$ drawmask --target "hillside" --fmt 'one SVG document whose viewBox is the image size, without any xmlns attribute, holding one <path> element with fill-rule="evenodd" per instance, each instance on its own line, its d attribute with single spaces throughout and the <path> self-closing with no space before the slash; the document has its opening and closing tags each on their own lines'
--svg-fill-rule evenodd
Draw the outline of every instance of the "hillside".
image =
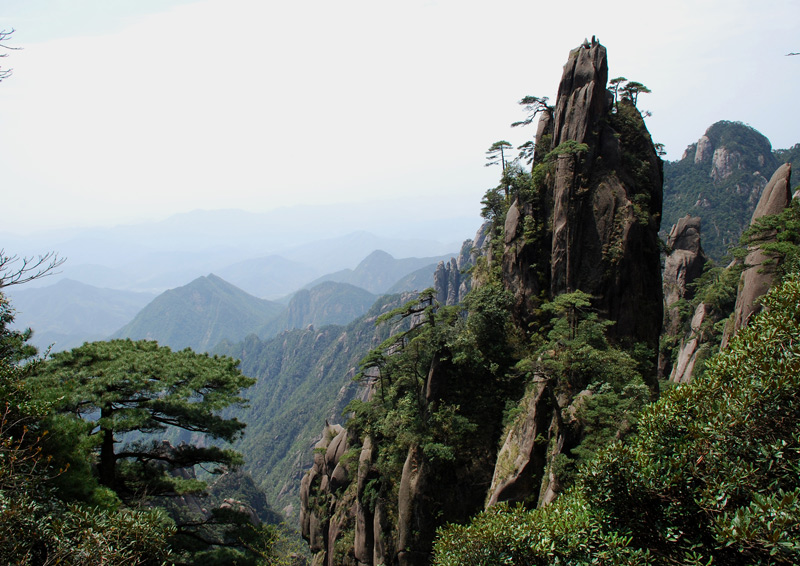
<svg viewBox="0 0 800 566">
<path fill-rule="evenodd" d="M 199 352 L 208 350 L 224 339 L 240 340 L 280 314 L 285 308 L 279 304 L 252 296 L 215 275 L 211 274 L 196 279 L 187 285 L 164 292 L 139 312 L 133 320 L 113 334 L 111 338 L 123 338 L 155 340 L 177 351 L 189 347 Z"/>
<path fill-rule="evenodd" d="M 10 288 L 8 293 L 16 310 L 16 327 L 34 329 L 33 344 L 43 351 L 52 345 L 53 352 L 70 349 L 88 341 L 101 340 L 133 319 L 139 311 L 154 298 L 154 294 L 100 288 L 68 279 L 63 279 L 52 285 L 38 288 Z"/>
<path fill-rule="evenodd" d="M 712 125 L 698 141 L 687 148 L 681 160 L 664 164 L 664 203 L 662 229 L 666 231 L 684 215 L 699 216 L 702 221 L 702 239 L 704 251 L 715 261 L 720 262 L 726 254 L 730 246 L 737 243 L 741 234 L 748 224 L 763 189 L 778 166 L 787 161 L 798 160 L 799 149 L 773 151 L 769 140 L 750 126 L 736 122 L 721 121 Z"/>
</svg>

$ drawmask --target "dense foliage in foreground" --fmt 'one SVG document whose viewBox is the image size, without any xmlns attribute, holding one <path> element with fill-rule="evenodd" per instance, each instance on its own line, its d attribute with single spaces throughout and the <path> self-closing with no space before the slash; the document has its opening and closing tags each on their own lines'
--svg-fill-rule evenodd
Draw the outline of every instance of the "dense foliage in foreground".
<svg viewBox="0 0 800 566">
<path fill-rule="evenodd" d="M 46 361 L 32 356 L 36 352 L 26 344 L 31 333 L 9 330 L 14 311 L 0 292 L 0 564 L 30 565 L 94 565 L 231 564 L 246 565 L 291 563 L 293 548 L 280 526 L 260 524 L 253 510 L 230 496 L 242 493 L 219 481 L 214 494 L 207 493 L 205 483 L 194 477 L 193 464 L 214 463 L 224 471 L 237 464 L 239 455 L 229 450 L 195 444 L 145 443 L 147 434 L 180 428 L 201 441 L 203 433 L 212 438 L 232 439 L 245 425 L 216 415 L 217 411 L 243 401 L 238 393 L 253 381 L 241 375 L 231 358 L 211 357 L 186 350 L 176 353 L 153 342 L 118 341 L 89 343 Z"/>
<path fill-rule="evenodd" d="M 800 558 L 800 315 L 800 275 L 792 274 L 764 299 L 765 311 L 735 337 L 728 349 L 711 359 L 702 378 L 670 391 L 640 414 L 638 434 L 627 442 L 613 444 L 580 469 L 575 486 L 550 505 L 536 510 L 498 506 L 479 515 L 469 525 L 452 525 L 440 530 L 435 549 L 436 565 L 565 564 L 795 564 Z"/>
</svg>

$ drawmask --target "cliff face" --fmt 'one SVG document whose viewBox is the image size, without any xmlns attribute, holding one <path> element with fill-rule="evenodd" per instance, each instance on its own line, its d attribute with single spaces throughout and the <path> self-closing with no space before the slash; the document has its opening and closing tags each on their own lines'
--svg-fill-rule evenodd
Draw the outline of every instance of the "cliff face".
<svg viewBox="0 0 800 566">
<path fill-rule="evenodd" d="M 744 270 L 741 276 L 734 314 L 733 325 L 723 338 L 722 347 L 726 345 L 730 336 L 746 325 L 752 315 L 761 310 L 757 300 L 767 292 L 772 285 L 775 277 L 775 263 L 766 261 L 770 258 L 760 249 L 764 243 L 775 240 L 775 233 L 771 232 L 762 235 L 761 239 L 751 245 L 749 252 L 745 259 Z M 790 185 L 791 165 L 787 163 L 776 170 L 763 192 L 752 217 L 751 224 L 763 217 L 769 215 L 779 214 L 790 204 L 792 197 Z"/>
<path fill-rule="evenodd" d="M 730 320 L 726 323 L 721 338 L 720 349 L 724 349 L 733 335 L 741 329 L 760 308 L 759 300 L 773 285 L 778 264 L 775 259 L 767 256 L 761 249 L 764 244 L 775 240 L 775 231 L 767 231 L 751 244 L 743 264 L 740 260 L 734 260 L 722 274 L 720 278 L 736 278 L 737 269 L 741 269 L 735 303 Z M 700 302 L 696 307 L 688 331 L 681 338 L 675 362 L 672 366 L 669 379 L 677 383 L 686 383 L 693 378 L 698 358 L 709 354 L 709 349 L 720 338 L 719 333 L 714 331 L 714 324 L 728 316 L 729 310 L 720 313 L 718 308 Z M 752 225 L 765 216 L 778 214 L 790 205 L 792 198 L 790 188 L 791 165 L 787 163 L 776 170 L 761 194 L 750 222 Z M 672 254 L 666 261 L 664 279 L 665 293 L 672 295 L 667 289 L 673 288 L 679 292 L 680 284 L 676 283 L 680 270 L 674 270 L 681 258 L 672 259 Z M 673 322 L 678 319 L 677 313 L 672 318 L 668 317 L 665 332 L 667 336 L 676 336 L 680 330 Z M 669 369 L 664 362 L 659 368 L 665 376 Z M 672 232 L 678 230 L 677 225 Z"/>
<path fill-rule="evenodd" d="M 303 533 L 315 553 L 314 564 L 332 564 L 414 566 L 428 564 L 436 528 L 448 521 L 464 521 L 488 504 L 521 500 L 533 505 L 550 503 L 562 489 L 552 462 L 573 447 L 581 433 L 576 416 L 593 393 L 560 384 L 558 378 L 543 371 L 532 377 L 526 394 L 513 349 L 520 348 L 532 326 L 541 324 L 541 302 L 578 289 L 591 296 L 591 311 L 614 323 L 607 332 L 615 344 L 645 343 L 655 357 L 662 318 L 662 304 L 658 233 L 661 205 L 661 164 L 641 117 L 630 99 L 615 100 L 606 88 L 608 74 L 605 48 L 594 41 L 572 51 L 565 67 L 556 104 L 543 115 L 537 133 L 534 169 L 525 187 L 510 187 L 505 214 L 494 218 L 484 277 L 467 303 L 470 312 L 455 336 L 444 329 L 449 311 L 436 320 L 431 304 L 450 305 L 463 299 L 465 288 L 460 277 L 465 259 L 439 263 L 433 298 L 406 311 L 416 317 L 413 329 L 428 324 L 430 343 L 418 338 L 393 343 L 369 372 L 378 411 L 385 411 L 381 421 L 370 420 L 363 406 L 352 428 L 361 432 L 327 431 L 313 468 L 302 482 Z M 497 446 L 502 439 L 504 408 L 519 402 L 518 415 L 498 455 Z M 349 446 L 341 457 L 327 458 L 339 438 Z M 403 366 L 391 366 L 391 360 L 404 356 Z M 477 237 L 471 247 L 484 248 Z M 430 347 L 428 358 L 418 353 Z"/>
<path fill-rule="evenodd" d="M 545 117 L 539 127 L 537 147 L 546 146 L 554 161 L 539 200 L 513 204 L 506 217 L 503 269 L 506 286 L 517 296 L 520 319 L 529 321 L 543 289 L 551 297 L 581 289 L 594 297 L 594 306 L 607 318 L 616 322 L 611 331 L 613 337 L 645 342 L 652 350 L 657 347 L 662 308 L 658 234 L 662 197 L 661 162 L 638 112 L 629 100 L 615 102 L 605 86 L 608 74 L 606 48 L 596 43 L 573 50 L 565 66 L 552 116 Z M 549 219 L 540 236 L 533 240 L 524 234 L 524 224 L 540 221 L 542 215 Z M 570 142 L 587 145 L 585 151 L 575 152 L 567 147 Z"/>
</svg>

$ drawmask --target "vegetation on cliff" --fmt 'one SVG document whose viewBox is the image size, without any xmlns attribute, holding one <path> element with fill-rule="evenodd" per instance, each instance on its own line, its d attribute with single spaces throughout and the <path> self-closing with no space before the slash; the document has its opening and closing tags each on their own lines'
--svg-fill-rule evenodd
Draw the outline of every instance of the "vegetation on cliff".
<svg viewBox="0 0 800 566">
<path fill-rule="evenodd" d="M 489 248 L 471 273 L 475 284 L 460 306 L 439 304 L 432 289 L 378 320 L 411 320 L 411 328 L 391 337 L 363 359 L 361 377 L 369 387 L 370 399 L 351 403 L 346 432 L 331 430 L 324 454 L 304 479 L 302 524 L 317 559 L 341 564 L 370 563 L 426 564 L 429 560 L 435 529 L 450 521 L 465 522 L 488 502 L 519 501 L 533 507 L 551 501 L 572 484 L 582 463 L 612 442 L 637 430 L 637 414 L 656 392 L 654 356 L 661 313 L 658 231 L 661 203 L 661 171 L 658 156 L 634 100 L 646 87 L 623 91 L 617 104 L 608 103 L 605 49 L 595 42 L 571 52 L 555 107 L 532 96 L 522 100 L 527 109 L 542 115 L 536 142 L 521 148 L 525 159 L 533 158 L 530 171 L 507 155 L 508 143 L 498 142 L 488 152 L 503 168 L 499 184 L 484 196 L 484 216 L 491 221 Z"/>
<path fill-rule="evenodd" d="M 289 553 L 286 536 L 276 525 L 262 525 L 248 506 L 230 498 L 223 484 L 216 486 L 217 497 L 199 503 L 207 491 L 194 472 L 194 464 L 215 464 L 219 473 L 237 466 L 242 456 L 230 450 L 204 444 L 203 436 L 231 440 L 240 434 L 244 424 L 218 415 L 220 410 L 243 401 L 239 391 L 253 383 L 236 369 L 236 360 L 197 354 L 188 350 L 174 352 L 153 342 L 119 341 L 91 343 L 45 360 L 35 358 L 35 351 L 25 342 L 30 333 L 8 329 L 14 314 L 6 298 L 0 293 L 0 550 L 0 562 L 11 564 L 114 564 L 125 565 L 200 564 L 256 564 Z M 174 446 L 155 435 L 173 428 L 191 432 L 189 442 Z"/>
<path fill-rule="evenodd" d="M 664 226 L 668 228 L 687 214 L 701 217 L 703 222 L 703 248 L 715 262 L 722 262 L 749 224 L 762 190 L 773 173 L 780 164 L 789 162 L 800 167 L 800 147 L 796 146 L 785 150 L 773 150 L 768 139 L 750 126 L 737 122 L 721 121 L 711 125 L 698 142 L 689 146 L 681 160 L 664 163 Z"/>
<path fill-rule="evenodd" d="M 468 525 L 451 525 L 439 532 L 434 564 L 548 564 L 561 561 L 576 564 L 793 564 L 800 552 L 800 481 L 800 427 L 800 351 L 796 338 L 800 332 L 800 274 L 794 272 L 764 300 L 765 310 L 731 342 L 728 349 L 711 359 L 703 377 L 665 393 L 660 400 L 640 413 L 638 433 L 626 442 L 616 442 L 598 452 L 595 458 L 579 467 L 576 484 L 551 505 L 541 509 L 501 506 L 481 514 Z"/>
</svg>

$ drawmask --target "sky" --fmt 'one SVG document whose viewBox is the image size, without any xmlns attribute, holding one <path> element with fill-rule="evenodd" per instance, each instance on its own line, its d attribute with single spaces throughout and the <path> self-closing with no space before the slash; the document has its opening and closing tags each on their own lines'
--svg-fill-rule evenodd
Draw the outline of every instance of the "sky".
<svg viewBox="0 0 800 566">
<path fill-rule="evenodd" d="M 237 209 L 262 213 L 279 207 L 372 202 L 375 211 L 395 223 L 406 209 L 420 215 L 455 214 L 479 216 L 481 195 L 498 181 L 499 169 L 484 166 L 486 148 L 501 138 L 518 145 L 534 136 L 534 127 L 510 129 L 510 123 L 525 117 L 517 102 L 526 94 L 553 98 L 569 51 L 594 34 L 608 50 L 609 77 L 623 76 L 644 83 L 653 93 L 640 96 L 639 107 L 653 113 L 646 121 L 655 141 L 665 144 L 668 159 L 674 160 L 714 122 L 724 119 L 745 122 L 769 137 L 776 149 L 800 143 L 800 113 L 797 108 L 800 74 L 800 48 L 800 3 L 795 0 L 696 0 L 603 2 L 575 0 L 569 3 L 499 0 L 491 3 L 462 0 L 306 0 L 302 2 L 257 0 L 1 0 L 0 29 L 15 30 L 0 66 L 14 73 L 0 84 L 0 177 L 2 184 L 2 232 L 25 233 L 59 227 L 106 226 L 156 220 L 191 210 Z"/>
</svg>

